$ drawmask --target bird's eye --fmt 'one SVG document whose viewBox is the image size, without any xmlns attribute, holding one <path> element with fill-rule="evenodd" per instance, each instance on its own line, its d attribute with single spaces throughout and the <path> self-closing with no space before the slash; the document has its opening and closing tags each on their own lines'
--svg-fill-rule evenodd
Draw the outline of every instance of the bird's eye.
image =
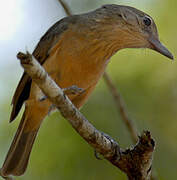
<svg viewBox="0 0 177 180">
<path fill-rule="evenodd" d="M 148 17 L 144 17 L 143 21 L 146 26 L 150 26 L 151 24 L 151 19 Z"/>
</svg>

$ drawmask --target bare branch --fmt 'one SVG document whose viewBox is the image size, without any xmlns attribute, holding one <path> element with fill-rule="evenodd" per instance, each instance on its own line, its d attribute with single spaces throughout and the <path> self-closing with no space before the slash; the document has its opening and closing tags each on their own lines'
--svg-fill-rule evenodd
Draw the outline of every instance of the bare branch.
<svg viewBox="0 0 177 180">
<path fill-rule="evenodd" d="M 89 144 L 98 152 L 103 155 L 103 157 L 127 174 L 129 180 L 148 180 L 150 179 L 152 160 L 152 156 L 155 144 L 153 139 L 151 137 L 150 132 L 146 131 L 142 135 L 139 139 L 138 144 L 133 147 L 132 149 L 122 150 L 114 139 L 104 133 L 97 130 L 82 114 L 71 102 L 68 97 L 64 94 L 62 90 L 49 76 L 42 66 L 36 61 L 32 55 L 28 53 L 27 54 L 20 53 L 16 56 L 20 59 L 21 64 L 24 69 L 28 74 L 44 93 L 58 109 L 61 113 L 69 122 L 73 127 L 87 142 Z"/>
<path fill-rule="evenodd" d="M 62 6 L 67 16 L 68 16 L 72 15 L 71 11 L 67 4 L 62 0 L 58 0 L 59 2 Z"/>
</svg>

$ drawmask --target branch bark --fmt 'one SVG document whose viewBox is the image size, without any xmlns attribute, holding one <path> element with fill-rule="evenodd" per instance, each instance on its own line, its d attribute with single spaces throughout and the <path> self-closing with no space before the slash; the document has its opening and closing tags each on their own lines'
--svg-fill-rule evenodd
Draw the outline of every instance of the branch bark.
<svg viewBox="0 0 177 180">
<path fill-rule="evenodd" d="M 141 137 L 139 137 L 138 143 L 134 147 L 125 150 L 121 149 L 117 142 L 111 137 L 104 133 L 97 130 L 84 116 L 71 102 L 67 96 L 63 92 L 61 88 L 52 80 L 44 69 L 34 58 L 31 54 L 27 53 L 26 54 L 22 53 L 18 53 L 17 57 L 20 61 L 21 64 L 24 69 L 43 92 L 58 109 L 61 113 L 68 121 L 73 127 L 87 143 L 93 147 L 96 151 L 103 155 L 104 158 L 127 174 L 129 180 L 149 180 L 151 173 L 152 159 L 155 143 L 150 134 L 150 132 L 146 131 L 142 133 Z"/>
</svg>

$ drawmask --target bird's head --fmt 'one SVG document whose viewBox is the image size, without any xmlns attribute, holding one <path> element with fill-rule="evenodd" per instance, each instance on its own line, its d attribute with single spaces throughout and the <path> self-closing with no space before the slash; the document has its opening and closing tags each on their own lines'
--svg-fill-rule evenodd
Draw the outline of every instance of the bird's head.
<svg viewBox="0 0 177 180">
<path fill-rule="evenodd" d="M 113 41 L 117 40 L 116 41 L 118 45 L 119 43 L 119 49 L 128 48 L 149 48 L 158 52 L 171 59 L 173 59 L 173 56 L 165 46 L 160 42 L 157 30 L 157 28 L 154 21 L 150 16 L 143 12 L 139 10 L 132 7 L 112 4 L 108 5 L 104 5 L 100 8 L 96 10 L 97 14 L 96 20 L 100 23 L 101 23 L 103 28 L 106 27 L 110 27 L 108 28 L 110 32 L 107 36 L 111 36 Z"/>
</svg>

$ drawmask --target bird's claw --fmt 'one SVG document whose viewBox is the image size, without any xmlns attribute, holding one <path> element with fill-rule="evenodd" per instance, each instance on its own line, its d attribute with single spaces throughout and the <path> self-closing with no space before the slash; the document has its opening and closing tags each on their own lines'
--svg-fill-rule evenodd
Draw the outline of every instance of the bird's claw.
<svg viewBox="0 0 177 180">
<path fill-rule="evenodd" d="M 73 95 L 82 94 L 85 90 L 83 88 L 79 88 L 75 85 L 72 85 L 72 86 L 65 88 L 62 89 L 63 93 L 64 91 L 64 96 L 67 95 Z M 50 115 L 52 111 L 56 109 L 56 107 L 53 103 L 49 108 L 48 113 L 48 115 Z M 38 100 L 41 102 L 46 100 L 47 98 L 48 100 L 48 97 L 44 95 L 45 96 L 43 96 Z"/>
<path fill-rule="evenodd" d="M 85 90 L 82 88 L 77 87 L 76 85 L 72 85 L 72 86 L 65 88 L 62 89 L 65 94 L 68 95 L 73 95 L 82 94 Z"/>
<path fill-rule="evenodd" d="M 62 92 L 63 90 L 64 94 L 69 95 L 73 95 L 82 94 L 85 90 L 82 88 L 77 87 L 76 85 L 72 85 L 72 86 L 66 88 L 62 88 Z M 48 97 L 44 95 L 45 96 L 43 96 L 40 98 L 39 99 L 40 103 L 41 102 L 47 99 Z"/>
</svg>

